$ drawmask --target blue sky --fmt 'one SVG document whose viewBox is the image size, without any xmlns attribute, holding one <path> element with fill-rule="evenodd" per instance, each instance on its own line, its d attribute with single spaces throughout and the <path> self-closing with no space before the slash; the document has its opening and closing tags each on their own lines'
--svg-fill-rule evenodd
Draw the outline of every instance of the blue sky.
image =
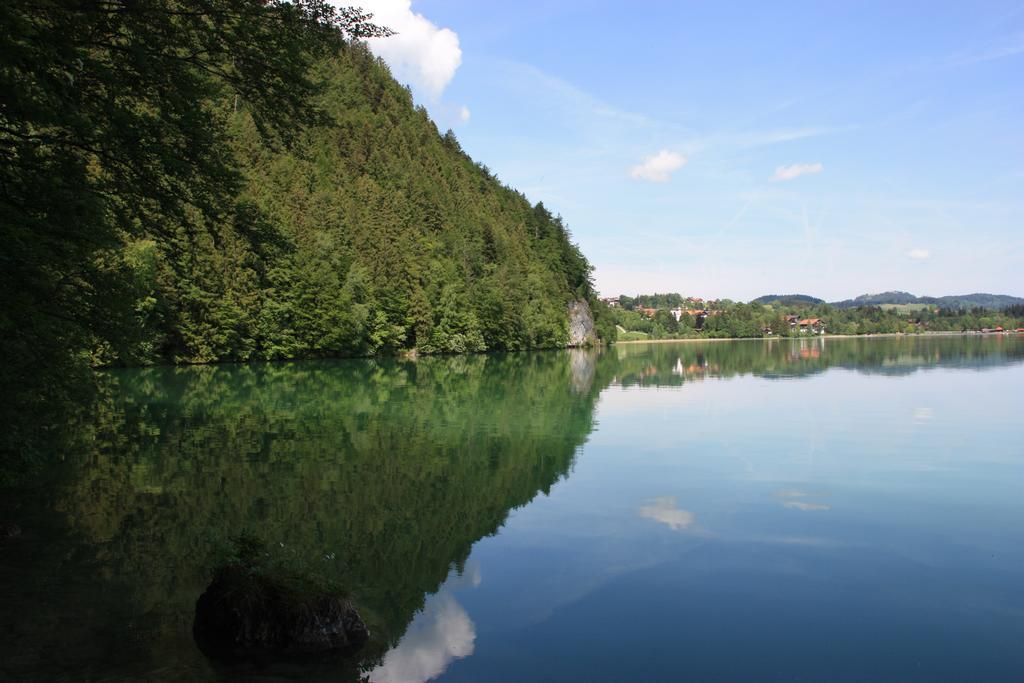
<svg viewBox="0 0 1024 683">
<path fill-rule="evenodd" d="M 596 287 L 605 295 L 660 291 L 745 300 L 767 293 L 807 293 L 834 299 L 893 289 L 932 295 L 984 291 L 1024 295 L 1024 2 L 611 3 L 574 1 L 505 3 L 457 0 L 363 0 L 380 21 L 399 30 L 399 36 L 371 44 L 444 129 L 451 126 L 469 154 L 492 169 L 504 182 L 563 216 L 595 270 Z"/>
</svg>

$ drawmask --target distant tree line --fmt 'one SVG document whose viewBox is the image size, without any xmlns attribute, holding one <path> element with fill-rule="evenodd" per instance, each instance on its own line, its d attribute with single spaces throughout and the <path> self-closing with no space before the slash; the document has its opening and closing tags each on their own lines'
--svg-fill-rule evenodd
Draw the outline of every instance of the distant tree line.
<svg viewBox="0 0 1024 683">
<path fill-rule="evenodd" d="M 1006 331 L 1024 327 L 1024 306 L 1011 306 L 998 310 L 978 307 L 967 309 L 943 308 L 924 306 L 911 309 L 896 307 L 868 306 L 840 308 L 824 303 L 811 303 L 789 297 L 772 304 L 734 302 L 726 299 L 709 302 L 695 315 L 685 308 L 686 299 L 679 294 L 658 294 L 645 296 L 622 297 L 620 306 L 611 309 L 611 316 L 619 329 L 619 340 L 664 339 L 701 337 L 712 338 L 745 338 L 771 336 L 793 336 L 802 334 L 800 320 L 818 319 L 826 334 L 863 334 L 979 331 L 1001 327 Z M 655 309 L 651 316 L 646 309 Z M 643 304 L 662 303 L 656 306 Z"/>
</svg>

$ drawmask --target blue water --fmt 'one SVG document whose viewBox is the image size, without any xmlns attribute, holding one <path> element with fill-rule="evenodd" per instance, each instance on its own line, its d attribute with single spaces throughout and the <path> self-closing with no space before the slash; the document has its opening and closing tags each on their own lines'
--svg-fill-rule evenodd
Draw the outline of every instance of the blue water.
<svg viewBox="0 0 1024 683">
<path fill-rule="evenodd" d="M 92 416 L 43 484 L 6 494 L 0 512 L 26 532 L 0 546 L 0 680 L 368 680 L 381 683 L 447 681 L 1022 681 L 1024 672 L 1024 338 L 1015 336 L 826 340 L 822 339 L 623 345 L 611 349 L 384 361 L 358 360 L 193 368 L 156 368 L 110 372 Z M 206 660 L 191 640 L 192 607 L 208 581 L 217 543 L 245 530 L 346 581 L 374 636 L 354 659 L 317 662 L 262 662 L 231 668 Z"/>
<path fill-rule="evenodd" d="M 861 681 L 1024 681 L 1024 366 L 999 365 L 981 370 L 936 364 L 903 375 L 837 368 L 807 378 L 781 380 L 748 375 L 673 386 L 608 386 L 597 403 L 595 430 L 580 451 L 571 475 L 529 506 L 513 513 L 498 535 L 477 543 L 461 577 L 454 575 L 434 597 L 375 680 L 512 681 L 534 680 Z M 672 348 L 643 347 L 626 350 L 664 366 Z"/>
</svg>

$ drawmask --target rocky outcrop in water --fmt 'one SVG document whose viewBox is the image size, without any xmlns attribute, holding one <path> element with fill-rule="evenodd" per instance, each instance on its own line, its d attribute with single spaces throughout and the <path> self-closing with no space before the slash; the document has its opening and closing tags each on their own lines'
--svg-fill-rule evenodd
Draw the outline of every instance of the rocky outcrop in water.
<svg viewBox="0 0 1024 683">
<path fill-rule="evenodd" d="M 568 304 L 569 326 L 569 338 L 568 345 L 576 347 L 594 344 L 598 341 L 594 329 L 594 319 L 586 300 L 574 300 Z"/>
<path fill-rule="evenodd" d="M 319 592 L 305 593 L 283 581 L 257 575 L 247 575 L 241 568 L 228 566 L 219 571 L 211 584 L 196 602 L 193 635 L 201 650 L 209 657 L 220 659 L 308 655 L 354 651 L 369 639 L 369 630 L 349 601 L 339 596 Z"/>
</svg>

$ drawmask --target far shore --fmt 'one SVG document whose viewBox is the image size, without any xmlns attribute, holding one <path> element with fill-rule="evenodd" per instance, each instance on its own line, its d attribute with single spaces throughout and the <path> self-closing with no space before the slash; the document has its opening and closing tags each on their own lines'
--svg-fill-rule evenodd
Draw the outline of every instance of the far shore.
<svg viewBox="0 0 1024 683">
<path fill-rule="evenodd" d="M 1008 332 L 950 331 L 934 331 L 930 332 L 908 333 L 898 333 L 846 334 L 804 335 L 787 337 L 781 336 L 747 337 L 694 337 L 671 339 L 657 339 L 616 341 L 615 345 L 635 344 L 686 343 L 709 342 L 784 340 L 797 340 L 827 338 L 832 339 L 851 339 L 901 337 L 965 336 L 993 336 L 1015 334 L 1012 330 Z"/>
</svg>

